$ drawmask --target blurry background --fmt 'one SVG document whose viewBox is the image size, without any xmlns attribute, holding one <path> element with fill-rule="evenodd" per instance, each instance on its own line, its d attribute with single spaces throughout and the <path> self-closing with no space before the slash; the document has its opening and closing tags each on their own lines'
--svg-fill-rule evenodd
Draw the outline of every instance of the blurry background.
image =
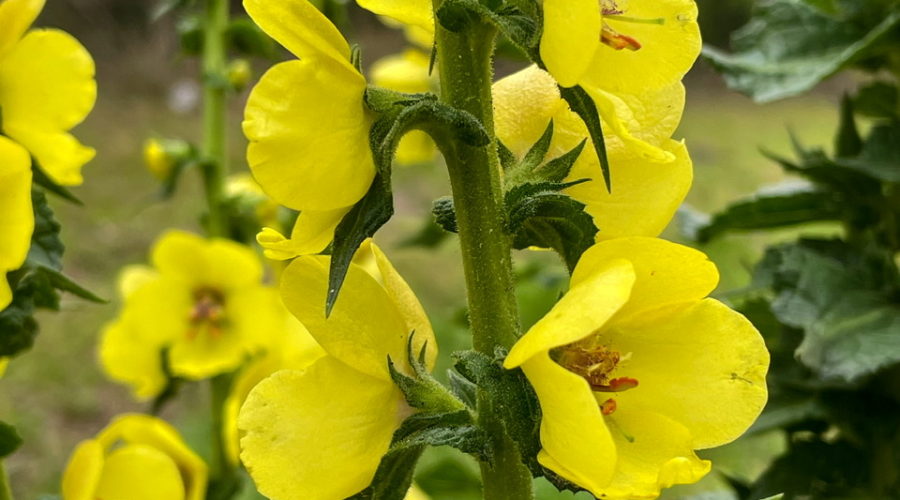
<svg viewBox="0 0 900 500">
<path fill-rule="evenodd" d="M 67 299 L 62 314 L 41 316 L 42 331 L 33 350 L 13 362 L 0 384 L 0 416 L 19 427 L 26 444 L 6 464 L 18 497 L 29 499 L 58 491 L 59 477 L 74 444 L 98 432 L 114 414 L 146 408 L 131 400 L 126 389 L 105 380 L 97 364 L 95 349 L 99 328 L 116 314 L 115 279 L 121 266 L 144 261 L 149 247 L 164 228 L 198 229 L 196 218 L 204 206 L 198 181 L 189 174 L 172 201 L 160 202 L 158 183 L 142 166 L 141 151 L 144 139 L 153 135 L 199 140 L 199 91 L 195 60 L 181 55 L 173 15 L 150 23 L 154 0 L 50 0 L 37 25 L 58 27 L 75 35 L 96 58 L 99 98 L 93 114 L 74 132 L 83 142 L 98 149 L 97 158 L 85 167 L 85 184 L 74 191 L 85 203 L 84 208 L 51 200 L 63 225 L 66 273 L 112 302 L 105 307 Z M 719 209 L 729 201 L 783 178 L 779 168 L 759 155 L 759 148 L 788 153 L 788 126 L 807 144 L 827 144 L 837 123 L 834 108 L 846 80 L 806 96 L 761 107 L 725 88 L 719 77 L 701 62 L 687 78 L 688 104 L 678 137 L 686 138 L 695 164 L 695 185 L 687 201 L 693 208 L 707 212 Z M 399 247 L 395 244 L 418 230 L 429 215 L 432 199 L 449 194 L 445 173 L 438 167 L 396 169 L 398 215 L 379 239 L 425 305 L 441 337 L 443 354 L 467 346 L 459 333 L 464 288 L 454 242 L 450 239 L 434 251 Z M 525 324 L 539 317 L 559 293 L 561 268 L 551 255 L 528 256 L 518 255 L 524 284 L 520 293 Z M 723 276 L 720 296 L 743 285 L 763 243 L 758 236 L 727 237 L 705 249 L 720 266 Z M 464 499 L 466 483 L 477 493 L 471 474 L 450 452 L 435 452 L 420 465 L 423 479 L 435 498 Z M 349 10 L 350 37 L 361 44 L 367 64 L 404 47 L 403 37 L 351 3 Z M 699 0 L 706 43 L 726 47 L 729 32 L 744 23 L 751 0 Z M 203 388 L 194 386 L 163 414 L 177 425 L 200 453 L 205 453 L 207 405 Z M 778 448 L 777 435 L 717 453 L 739 457 L 719 462 L 737 474 L 756 474 L 760 465 L 750 458 Z M 239 127 L 244 95 L 233 100 L 231 131 L 232 172 L 246 172 L 243 154 L 245 143 Z M 668 236 L 678 240 L 678 228 L 670 228 Z M 501 65 L 506 71 L 517 67 L 513 62 Z"/>
</svg>

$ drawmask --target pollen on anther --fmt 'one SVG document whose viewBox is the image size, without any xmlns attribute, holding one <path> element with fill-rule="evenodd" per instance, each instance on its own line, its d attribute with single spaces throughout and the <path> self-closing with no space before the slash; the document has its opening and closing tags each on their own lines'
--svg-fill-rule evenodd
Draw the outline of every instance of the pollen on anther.
<svg viewBox="0 0 900 500">
<path fill-rule="evenodd" d="M 601 413 L 605 416 L 610 415 L 615 412 L 617 408 L 617 404 L 615 400 L 611 398 L 605 401 L 600 405 Z"/>
</svg>

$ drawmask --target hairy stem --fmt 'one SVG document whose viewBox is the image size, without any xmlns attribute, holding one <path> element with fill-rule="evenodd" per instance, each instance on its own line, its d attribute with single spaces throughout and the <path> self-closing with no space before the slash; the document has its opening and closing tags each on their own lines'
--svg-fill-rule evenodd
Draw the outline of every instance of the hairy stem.
<svg viewBox="0 0 900 500">
<path fill-rule="evenodd" d="M 519 329 L 511 257 L 511 238 L 506 232 L 502 171 L 496 147 L 493 119 L 491 88 L 493 75 L 492 58 L 496 33 L 495 28 L 474 21 L 456 34 L 436 25 L 436 43 L 443 101 L 478 118 L 493 140 L 487 147 L 473 147 L 454 141 L 437 138 L 448 165 L 457 219 L 467 291 L 469 318 L 475 350 L 492 356 L 498 347 L 509 348 L 517 338 Z M 481 464 L 485 500 L 526 500 L 533 497 L 531 475 L 523 464 L 517 446 L 507 435 L 498 410 L 487 392 L 478 390 L 478 423 L 493 436 L 495 455 L 493 464 Z M 439 7 L 441 0 L 435 0 L 435 8 Z"/>
<path fill-rule="evenodd" d="M 203 134 L 202 155 L 204 160 L 203 175 L 208 207 L 208 216 L 207 227 L 211 236 L 226 237 L 227 225 L 222 208 L 224 192 L 224 183 L 227 171 L 226 135 L 227 87 L 225 83 L 226 61 L 225 33 L 229 19 L 229 0 L 206 0 L 205 10 L 204 45 L 202 64 L 204 97 L 203 104 Z"/>
</svg>

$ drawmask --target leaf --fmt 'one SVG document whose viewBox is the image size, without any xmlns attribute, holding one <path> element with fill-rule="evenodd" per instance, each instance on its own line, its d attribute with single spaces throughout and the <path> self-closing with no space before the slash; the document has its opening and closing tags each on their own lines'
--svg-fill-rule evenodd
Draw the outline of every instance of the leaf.
<svg viewBox="0 0 900 500">
<path fill-rule="evenodd" d="M 391 451 L 396 451 L 423 446 L 449 446 L 474 456 L 477 460 L 489 463 L 492 459 L 492 450 L 490 440 L 484 430 L 479 428 L 475 425 L 471 415 L 466 409 L 454 412 L 428 415 L 414 415 L 408 419 L 395 434 L 391 447 Z"/>
<path fill-rule="evenodd" d="M 404 500 L 412 483 L 415 466 L 424 450 L 424 445 L 390 452 L 383 457 L 376 472 L 375 476 L 370 486 L 361 492 L 346 500 Z"/>
<path fill-rule="evenodd" d="M 330 314 L 338 295 L 353 257 L 359 247 L 365 239 L 371 237 L 385 224 L 390 220 L 394 212 L 393 197 L 389 181 L 382 178 L 381 174 L 377 174 L 368 192 L 344 217 L 336 228 L 331 258 L 329 278 L 329 287 L 326 303 L 326 315 Z"/>
<path fill-rule="evenodd" d="M 259 57 L 267 59 L 275 59 L 278 53 L 278 48 L 275 42 L 267 35 L 250 19 L 246 17 L 240 17 L 231 20 L 226 30 L 225 35 L 229 49 L 246 56 L 251 57 Z"/>
<path fill-rule="evenodd" d="M 732 36 L 735 54 L 727 54 L 711 47 L 704 47 L 703 56 L 723 73 L 729 86 L 750 96 L 758 102 L 767 102 L 799 94 L 808 90 L 832 75 L 865 59 L 877 51 L 880 45 L 889 39 L 900 22 L 900 12 L 895 10 L 877 20 L 878 24 L 860 26 L 858 22 L 834 16 L 807 3 L 794 0 L 771 0 L 757 3 L 752 20 Z"/>
<path fill-rule="evenodd" d="M 536 54 L 540 36 L 539 21 L 520 7 L 501 0 L 480 1 L 476 0 L 444 0 L 436 12 L 437 21 L 447 30 L 456 33 L 460 33 L 470 24 L 474 22 L 484 22 L 492 24 L 521 50 L 527 54 Z M 532 8 L 528 11 L 537 11 Z"/>
<path fill-rule="evenodd" d="M 837 158 L 836 163 L 842 166 L 856 170 L 878 180 L 896 183 L 900 182 L 900 123 L 894 122 L 876 125 L 871 131 L 862 147 L 862 152 L 858 158 Z"/>
<path fill-rule="evenodd" d="M 568 268 L 572 271 L 583 253 L 594 244 L 596 235 L 598 231 L 591 216 L 585 210 L 585 205 L 567 195 L 548 189 L 533 193 L 520 193 L 515 191 L 527 191 L 523 188 L 541 185 L 523 185 L 509 192 L 506 199 L 509 221 L 509 231 L 514 237 L 513 247 L 517 249 L 522 249 L 534 246 L 544 248 L 553 248 L 564 260 Z M 557 186 L 569 187 L 575 183 L 557 184 Z"/>
<path fill-rule="evenodd" d="M 39 165 L 36 160 L 32 159 L 33 183 L 56 195 L 65 200 L 77 205 L 82 206 L 83 202 L 74 195 L 69 189 L 54 182 Z"/>
<path fill-rule="evenodd" d="M 705 225 L 699 228 L 696 239 L 700 242 L 706 242 L 727 232 L 739 230 L 752 230 L 769 229 L 820 221 L 840 220 L 844 212 L 844 202 L 834 193 L 807 186 L 803 186 L 781 194 L 758 194 L 749 199 L 733 203 L 716 215 Z"/>
<path fill-rule="evenodd" d="M 900 108 L 900 97 L 897 86 L 886 82 L 878 81 L 865 85 L 859 89 L 854 99 L 854 106 L 857 112 L 863 115 L 875 118 L 895 118 Z"/>
<path fill-rule="evenodd" d="M 872 252 L 863 253 L 840 241 L 802 240 L 798 242 L 770 248 L 754 273 L 754 282 L 759 286 L 771 287 L 776 295 L 772 303 L 772 311 L 782 323 L 804 330 L 804 338 L 797 350 L 797 358 L 826 380 L 837 379 L 851 382 L 900 361 L 900 303 L 897 299 L 900 282 L 890 256 Z"/>
<path fill-rule="evenodd" d="M 16 451 L 22 445 L 22 440 L 17 431 L 13 426 L 1 421 L 0 422 L 0 459 L 6 458 Z"/>
<path fill-rule="evenodd" d="M 59 236 L 61 226 L 56 220 L 43 192 L 37 189 L 32 189 L 32 197 L 35 219 L 35 227 L 32 237 L 32 242 L 27 259 L 33 263 L 37 263 L 45 267 L 59 271 L 63 268 L 61 261 L 65 248 Z"/>
<path fill-rule="evenodd" d="M 816 440 L 807 442 L 801 441 L 793 444 L 789 452 L 777 459 L 753 485 L 748 499 L 757 499 L 782 494 L 789 498 L 876 498 L 862 494 L 850 485 L 866 484 L 868 466 L 870 467 L 870 453 L 863 452 L 844 441 L 829 443 Z"/>
<path fill-rule="evenodd" d="M 835 142 L 835 155 L 838 157 L 852 157 L 857 155 L 863 150 L 863 143 L 855 122 L 853 103 L 852 99 L 845 93 L 841 103 L 841 117 L 839 129 Z"/>
<path fill-rule="evenodd" d="M 570 88 L 559 87 L 561 96 L 569 105 L 572 110 L 580 117 L 587 127 L 600 163 L 602 174 L 606 185 L 607 191 L 612 192 L 612 184 L 609 164 L 600 116 L 595 104 L 589 95 L 580 86 Z"/>
<path fill-rule="evenodd" d="M 11 357 L 31 348 L 38 329 L 38 324 L 33 317 L 34 309 L 34 301 L 32 295 L 15 290 L 12 303 L 0 312 L 0 357 Z"/>
<path fill-rule="evenodd" d="M 99 304 L 104 304 L 109 302 L 105 299 L 101 298 L 95 294 L 75 282 L 70 278 L 59 271 L 39 265 L 34 268 L 33 272 L 41 274 L 45 276 L 50 286 L 56 290 L 70 293 L 82 299 Z"/>
</svg>

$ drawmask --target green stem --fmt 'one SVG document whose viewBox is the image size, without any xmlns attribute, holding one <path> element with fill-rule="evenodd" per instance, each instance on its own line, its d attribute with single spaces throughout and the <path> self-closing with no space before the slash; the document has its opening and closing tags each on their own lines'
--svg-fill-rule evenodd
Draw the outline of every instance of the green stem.
<svg viewBox="0 0 900 500">
<path fill-rule="evenodd" d="M 227 226 L 222 208 L 227 167 L 226 138 L 227 87 L 225 83 L 226 61 L 225 33 L 229 20 L 229 0 L 206 0 L 205 10 L 204 45 L 202 65 L 204 94 L 203 109 L 203 122 L 204 134 L 201 154 L 204 160 L 203 173 L 208 209 L 208 230 L 211 236 L 225 237 L 227 230 Z"/>
<path fill-rule="evenodd" d="M 212 445 L 210 460 L 210 485 L 207 496 L 207 500 L 226 500 L 234 497 L 240 487 L 240 480 L 235 467 L 227 452 L 224 407 L 232 386 L 233 380 L 233 374 L 223 374 L 215 377 L 210 380 L 211 441 Z"/>
<path fill-rule="evenodd" d="M 0 460 L 0 500 L 13 500 L 13 495 L 9 484 L 8 477 L 5 470 L 4 465 L 2 460 Z"/>
<path fill-rule="evenodd" d="M 493 356 L 496 347 L 510 348 L 517 338 L 519 329 L 511 257 L 511 238 L 506 232 L 502 173 L 495 140 L 486 147 L 474 147 L 444 138 L 437 138 L 448 165 L 457 219 L 468 298 L 469 317 L 475 350 Z M 448 32 L 438 24 L 436 28 L 437 61 L 441 78 L 442 100 L 452 106 L 470 113 L 480 120 L 491 138 L 495 138 L 493 118 L 491 88 L 493 75 L 492 60 L 496 32 L 493 27 L 473 22 L 459 33 Z M 494 439 L 494 463 L 481 465 L 485 500 L 525 500 L 533 497 L 531 475 L 523 464 L 517 446 L 507 435 L 498 410 L 487 392 L 478 390 L 478 422 Z M 436 9 L 442 0 L 435 0 Z"/>
</svg>

